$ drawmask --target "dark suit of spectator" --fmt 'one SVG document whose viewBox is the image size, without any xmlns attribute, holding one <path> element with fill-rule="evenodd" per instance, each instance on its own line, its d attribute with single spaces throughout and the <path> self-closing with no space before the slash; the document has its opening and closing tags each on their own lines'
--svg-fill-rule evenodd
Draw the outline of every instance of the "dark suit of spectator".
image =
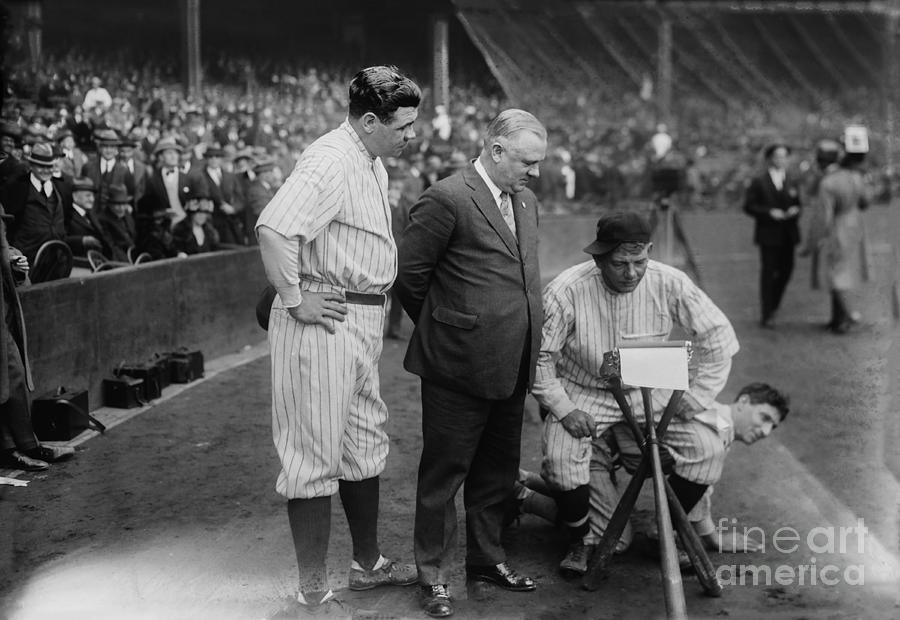
<svg viewBox="0 0 900 620">
<path fill-rule="evenodd" d="M 97 199 L 98 209 L 100 213 L 104 212 L 109 204 L 109 195 L 110 187 L 116 185 L 124 186 L 129 195 L 133 197 L 135 188 L 134 178 L 127 167 L 117 159 L 101 161 L 101 157 L 95 157 L 90 159 L 81 172 L 81 176 L 90 178 L 98 189 Z"/>
<path fill-rule="evenodd" d="M 172 139 L 164 139 L 157 142 L 154 152 L 158 159 L 158 164 L 147 179 L 144 196 L 137 202 L 137 214 L 142 217 L 163 211 L 168 212 L 173 225 L 185 218 L 184 202 L 190 180 L 188 175 L 179 168 L 179 155 L 183 148 Z"/>
<path fill-rule="evenodd" d="M 219 248 L 219 239 L 217 231 L 208 221 L 203 223 L 201 227 L 203 231 L 203 243 L 199 243 L 194 233 L 194 223 L 192 218 L 188 217 L 177 224 L 173 230 L 174 246 L 177 251 L 190 255 L 215 251 Z"/>
<path fill-rule="evenodd" d="M 74 256 L 85 257 L 88 249 L 96 249 L 107 257 L 112 255 L 111 244 L 94 209 L 96 192 L 93 182 L 86 178 L 80 178 L 74 180 L 73 191 L 73 202 L 70 209 L 66 210 L 64 214 L 66 233 L 66 242 L 72 250 Z M 89 241 L 90 237 L 98 242 L 99 246 Z"/>
<path fill-rule="evenodd" d="M 766 158 L 771 167 L 752 181 L 745 194 L 744 211 L 755 219 L 753 242 L 759 247 L 761 263 L 760 284 L 761 324 L 766 327 L 772 327 L 775 313 L 779 307 L 782 297 L 793 271 L 795 247 L 800 241 L 798 218 L 800 211 L 800 194 L 798 181 L 787 176 L 784 168 L 788 151 L 783 145 L 772 145 L 766 149 Z M 775 171 L 772 165 L 775 159 L 779 159 L 780 173 Z M 776 186 L 776 176 L 780 186 Z"/>
<path fill-rule="evenodd" d="M 257 164 L 254 168 L 255 177 L 248 188 L 247 202 L 245 213 L 247 231 L 254 231 L 256 222 L 261 212 L 274 196 L 277 190 L 274 184 L 274 162 L 267 161 Z M 257 244 L 256 238 L 253 234 L 248 242 L 253 245 Z"/>
<path fill-rule="evenodd" d="M 133 199 L 127 192 L 124 186 L 114 185 L 109 188 L 109 203 L 107 208 L 100 212 L 99 217 L 101 226 L 111 245 L 111 259 L 120 262 L 130 262 L 128 256 L 128 249 L 136 246 L 136 230 L 134 220 L 128 209 Z"/>
<path fill-rule="evenodd" d="M 243 215 L 237 212 L 234 200 L 236 183 L 234 175 L 225 171 L 220 167 L 207 165 L 214 158 L 221 158 L 223 154 L 220 148 L 209 147 L 204 154 L 207 164 L 194 171 L 195 175 L 205 183 L 214 209 L 212 220 L 213 225 L 218 232 L 221 243 L 244 245 L 244 235 L 242 219 Z"/>
<path fill-rule="evenodd" d="M 64 221 L 64 212 L 71 207 L 71 194 L 66 192 L 61 179 L 51 177 L 49 180 L 51 191 L 49 196 L 43 191 L 37 189 L 37 185 L 43 185 L 32 172 L 22 174 L 8 182 L 0 191 L 0 200 L 8 214 L 14 218 L 9 227 L 9 239 L 27 258 L 32 265 L 38 250 L 45 242 L 52 240 L 66 240 L 66 231 Z"/>
</svg>

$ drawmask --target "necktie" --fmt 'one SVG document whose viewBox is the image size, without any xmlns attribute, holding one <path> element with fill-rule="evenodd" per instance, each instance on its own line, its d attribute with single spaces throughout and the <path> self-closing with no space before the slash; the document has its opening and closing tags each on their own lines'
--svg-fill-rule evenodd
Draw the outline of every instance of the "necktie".
<svg viewBox="0 0 900 620">
<path fill-rule="evenodd" d="M 509 194 L 505 192 L 501 193 L 500 211 L 502 216 L 513 235 L 516 236 L 516 226 L 512 209 L 511 200 Z"/>
<path fill-rule="evenodd" d="M 175 173 L 175 169 L 173 168 L 166 168 L 164 172 L 167 177 L 172 175 Z"/>
</svg>

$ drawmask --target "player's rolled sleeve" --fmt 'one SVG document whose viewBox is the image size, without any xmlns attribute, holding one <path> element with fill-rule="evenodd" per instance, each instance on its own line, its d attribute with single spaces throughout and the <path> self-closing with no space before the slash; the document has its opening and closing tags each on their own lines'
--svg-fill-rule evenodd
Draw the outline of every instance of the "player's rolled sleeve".
<svg viewBox="0 0 900 620">
<path fill-rule="evenodd" d="M 343 199 L 342 164 L 328 152 L 313 151 L 305 153 L 291 174 L 262 212 L 256 224 L 256 229 L 265 226 L 288 238 L 296 238 L 302 243 L 307 243 L 317 237 L 321 232 L 340 212 Z"/>
<path fill-rule="evenodd" d="M 574 315 L 571 305 L 560 299 L 557 292 L 549 287 L 544 291 L 543 300 L 544 318 L 542 332 L 541 350 L 538 357 L 534 384 L 532 388 L 532 393 L 539 403 L 558 419 L 562 419 L 577 408 L 567 394 L 556 373 L 556 361 L 574 324 Z"/>
</svg>

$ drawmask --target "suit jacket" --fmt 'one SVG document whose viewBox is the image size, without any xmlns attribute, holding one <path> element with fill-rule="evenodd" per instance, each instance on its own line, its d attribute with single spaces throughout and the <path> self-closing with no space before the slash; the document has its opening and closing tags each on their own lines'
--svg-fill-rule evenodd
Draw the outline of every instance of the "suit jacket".
<svg viewBox="0 0 900 620">
<path fill-rule="evenodd" d="M 77 176 L 80 174 L 88 160 L 87 156 L 79 149 L 75 147 L 72 154 L 72 158 L 65 157 L 61 158 L 60 163 L 61 170 L 65 173 L 73 177 Z"/>
<path fill-rule="evenodd" d="M 799 216 L 783 220 L 774 220 L 768 212 L 775 208 L 786 210 L 792 206 L 801 206 L 800 201 L 799 183 L 794 179 L 786 175 L 780 191 L 775 186 L 767 169 L 764 173 L 753 179 L 745 194 L 744 211 L 755 219 L 754 244 L 767 246 L 788 245 L 794 246 L 799 243 L 800 237 L 798 222 Z"/>
<path fill-rule="evenodd" d="M 244 214 L 238 210 L 244 205 L 235 202 L 236 181 L 234 174 L 221 170 L 221 183 L 218 185 L 213 181 L 206 166 L 202 167 L 192 172 L 205 182 L 214 208 L 212 220 L 213 225 L 219 233 L 222 243 L 231 244 L 244 244 Z M 228 203 L 237 210 L 234 214 L 226 214 L 221 207 L 223 203 Z"/>
<path fill-rule="evenodd" d="M 162 168 L 156 168 L 149 176 L 147 180 L 144 194 L 138 202 L 136 206 L 139 214 L 149 215 L 157 211 L 164 211 L 170 209 L 170 205 L 168 195 L 163 178 L 163 173 Z M 178 180 L 179 193 L 183 200 L 188 190 L 188 175 L 182 172 L 179 168 L 176 172 Z"/>
<path fill-rule="evenodd" d="M 100 212 L 104 211 L 108 201 L 108 188 L 112 185 L 124 185 L 130 196 L 135 197 L 135 186 L 134 177 L 125 164 L 116 159 L 112 172 L 102 175 L 99 157 L 92 157 L 84 166 L 80 175 L 91 178 L 97 190 L 97 208 Z"/>
<path fill-rule="evenodd" d="M 132 173 L 134 184 L 134 190 L 133 197 L 136 206 L 146 191 L 146 186 L 149 175 L 149 171 L 147 165 L 140 161 L 136 158 L 132 158 L 134 171 Z M 129 164 L 124 160 L 120 160 L 123 165 L 127 168 Z"/>
<path fill-rule="evenodd" d="M 127 215 L 123 218 L 119 218 L 113 213 L 109 211 L 103 211 L 98 217 L 107 238 L 111 246 L 111 255 L 107 257 L 115 261 L 124 262 L 130 262 L 128 258 L 128 249 L 136 245 L 136 234 L 135 223 L 131 215 Z"/>
<path fill-rule="evenodd" d="M 503 218 L 493 196 L 471 163 L 465 169 L 430 186 L 411 209 L 410 220 L 399 242 L 399 270 L 395 287 L 402 304 L 415 325 L 404 362 L 406 370 L 450 389 L 487 399 L 504 399 L 514 394 L 523 360 L 528 366 L 529 386 L 533 382 L 542 329 L 541 285 L 538 263 L 538 205 L 534 194 L 527 189 L 511 197 L 518 234 L 518 243 Z"/>
<path fill-rule="evenodd" d="M 37 214 L 25 214 L 25 210 L 29 189 L 31 187 L 30 172 L 20 168 L 19 174 L 0 189 L 0 201 L 6 213 L 14 217 L 7 230 L 8 238 L 13 244 L 24 243 L 30 247 L 16 246 L 32 259 L 42 243 L 54 239 L 65 240 L 65 214 L 72 206 L 72 194 L 65 178 L 51 177 L 51 182 L 60 201 L 60 209 L 51 213 Z M 33 232 L 38 229 L 44 230 L 53 228 L 55 234 L 39 240 L 34 238 Z M 23 236 L 31 236 L 31 242 L 24 240 Z M 49 227 L 46 222 L 53 222 Z"/>
<path fill-rule="evenodd" d="M 108 257 L 112 256 L 111 243 L 97 215 L 94 210 L 86 210 L 84 215 L 80 215 L 73 207 L 66 220 L 66 241 L 75 256 L 86 256 L 87 248 L 84 247 L 83 240 L 84 236 L 92 236 L 99 240 L 102 245 L 101 252 Z"/>
</svg>

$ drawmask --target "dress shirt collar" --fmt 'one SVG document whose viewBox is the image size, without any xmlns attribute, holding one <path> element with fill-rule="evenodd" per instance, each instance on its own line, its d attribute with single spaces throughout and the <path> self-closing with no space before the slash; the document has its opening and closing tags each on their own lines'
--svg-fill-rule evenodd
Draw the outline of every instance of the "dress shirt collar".
<svg viewBox="0 0 900 620">
<path fill-rule="evenodd" d="M 475 160 L 474 167 L 489 189 L 496 203 L 499 207 L 501 203 L 503 191 L 491 180 L 487 172 L 479 158 Z"/>
<path fill-rule="evenodd" d="M 38 192 L 43 193 L 43 184 L 32 172 L 30 175 L 30 180 L 32 185 Z"/>
<path fill-rule="evenodd" d="M 769 168 L 769 174 L 775 186 L 780 189 L 783 185 L 785 178 L 786 178 L 785 171 L 773 168 Z"/>
<path fill-rule="evenodd" d="M 87 211 L 76 203 L 73 202 L 73 208 L 81 217 L 85 217 Z"/>
<path fill-rule="evenodd" d="M 368 150 L 356 131 L 350 123 L 349 118 L 344 120 L 340 126 L 340 128 L 347 132 L 350 136 L 354 143 L 362 154 L 369 159 L 373 161 L 376 159 Z"/>
</svg>

